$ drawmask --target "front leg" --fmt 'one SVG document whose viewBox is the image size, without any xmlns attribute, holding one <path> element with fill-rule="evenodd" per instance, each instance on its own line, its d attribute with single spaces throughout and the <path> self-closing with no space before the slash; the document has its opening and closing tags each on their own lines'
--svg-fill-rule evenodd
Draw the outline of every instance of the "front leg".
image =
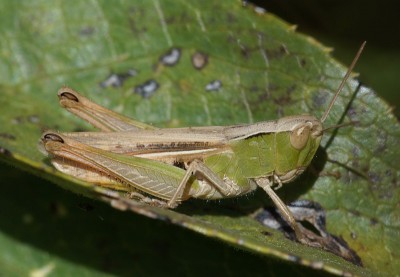
<svg viewBox="0 0 400 277">
<path fill-rule="evenodd" d="M 291 227 L 294 230 L 297 240 L 301 242 L 305 242 L 305 238 L 291 211 L 290 211 L 286 205 L 279 197 L 274 191 L 271 187 L 274 184 L 269 177 L 265 177 L 263 178 L 259 178 L 255 179 L 256 183 L 262 188 L 263 188 L 272 200 L 280 212 L 282 216 L 285 220 Z M 278 188 L 282 185 L 280 180 L 279 177 L 275 176 L 273 178 L 280 181 L 278 181 Z"/>
</svg>

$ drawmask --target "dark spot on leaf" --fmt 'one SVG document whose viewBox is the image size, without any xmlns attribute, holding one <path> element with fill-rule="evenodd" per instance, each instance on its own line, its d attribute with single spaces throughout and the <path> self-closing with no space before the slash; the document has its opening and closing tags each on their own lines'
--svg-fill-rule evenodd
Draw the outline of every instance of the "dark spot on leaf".
<svg viewBox="0 0 400 277">
<path fill-rule="evenodd" d="M 305 67 L 307 63 L 305 59 L 300 59 L 300 65 L 303 69 Z"/>
<path fill-rule="evenodd" d="M 245 58 L 246 59 L 248 59 L 250 57 L 250 53 L 251 53 L 250 49 L 247 49 L 249 48 L 243 45 L 240 45 L 240 52 L 241 56 Z"/>
<path fill-rule="evenodd" d="M 357 146 L 353 146 L 352 149 L 352 151 L 351 152 L 354 158 L 358 158 L 360 155 L 360 150 Z"/>
<path fill-rule="evenodd" d="M 18 116 L 12 119 L 11 122 L 13 124 L 22 124 L 28 122 L 36 124 L 39 123 L 40 120 L 38 116 L 36 115 L 32 115 L 28 116 Z"/>
<path fill-rule="evenodd" d="M 194 53 L 191 58 L 192 64 L 195 69 L 200 70 L 204 68 L 208 63 L 208 55 L 207 55 L 203 53 L 198 51 L 199 52 Z"/>
<path fill-rule="evenodd" d="M 220 90 L 220 89 L 222 86 L 222 82 L 219 80 L 214 80 L 212 81 L 205 86 L 205 90 L 208 91 L 216 91 Z"/>
<path fill-rule="evenodd" d="M 226 15 L 226 17 L 227 23 L 231 24 L 236 22 L 237 20 L 236 16 L 232 13 L 230 12 L 229 11 Z"/>
<path fill-rule="evenodd" d="M 12 157 L 12 152 L 9 150 L 5 148 L 0 146 L 0 154 L 8 157 Z"/>
<path fill-rule="evenodd" d="M 40 120 L 38 116 L 36 115 L 32 115 L 28 117 L 28 121 L 35 124 L 39 123 Z"/>
<path fill-rule="evenodd" d="M 152 96 L 157 90 L 159 88 L 159 84 L 154 80 L 149 80 L 138 86 L 135 86 L 134 91 L 136 93 L 140 95 L 144 98 L 148 98 Z"/>
<path fill-rule="evenodd" d="M 319 91 L 321 92 L 312 93 L 313 96 L 312 97 L 313 108 L 320 108 L 321 106 L 325 106 L 326 103 L 328 99 L 328 93 Z"/>
<path fill-rule="evenodd" d="M 247 89 L 246 90 L 251 93 L 256 93 L 262 91 L 263 91 L 264 88 L 258 87 L 258 86 L 254 84 L 255 85 L 253 85 Z"/>
<path fill-rule="evenodd" d="M 277 48 L 273 49 L 265 48 L 264 47 L 263 52 L 264 50 L 269 60 L 278 59 L 280 59 L 285 56 L 289 54 L 287 49 L 286 46 L 282 45 Z"/>
<path fill-rule="evenodd" d="M 375 218 L 371 218 L 370 220 L 370 224 L 373 226 L 377 225 L 378 224 L 378 220 Z"/>
<path fill-rule="evenodd" d="M 353 232 L 350 233 L 352 234 L 350 234 L 352 239 L 357 239 L 357 234 Z"/>
<path fill-rule="evenodd" d="M 255 106 L 260 103 L 262 103 L 267 100 L 269 100 L 271 96 L 269 92 L 270 91 L 265 90 L 260 94 L 259 95 L 257 99 L 257 102 L 253 103 L 254 107 Z"/>
<path fill-rule="evenodd" d="M 181 56 L 181 49 L 179 48 L 172 48 L 158 59 L 164 65 L 168 66 L 172 66 L 176 65 L 179 61 Z"/>
<path fill-rule="evenodd" d="M 131 77 L 133 77 L 137 75 L 137 71 L 135 69 L 131 69 L 124 73 L 113 73 L 108 76 L 104 81 L 100 83 L 100 86 L 104 88 L 108 87 L 112 87 L 117 88 L 122 86 L 125 80 Z"/>
<path fill-rule="evenodd" d="M 260 233 L 266 236 L 272 236 L 273 234 L 271 232 L 265 231 L 263 231 Z"/>
<path fill-rule="evenodd" d="M 351 210 L 353 209 L 349 210 L 350 213 L 357 217 L 359 217 L 361 215 L 359 211 L 355 210 Z"/>
<path fill-rule="evenodd" d="M 281 106 L 286 106 L 292 102 L 292 100 L 290 96 L 291 95 L 283 95 L 280 97 L 276 98 L 273 100 L 277 105 L 283 107 Z"/>
<path fill-rule="evenodd" d="M 16 140 L 16 137 L 14 135 L 7 133 L 0 133 L 0 138 L 3 138 L 9 140 Z"/>
<path fill-rule="evenodd" d="M 307 208 L 311 208 L 317 211 L 322 211 L 322 209 L 321 205 L 315 202 L 310 201 L 306 200 L 298 200 L 291 203 L 289 204 L 293 207 Z"/>
<path fill-rule="evenodd" d="M 83 27 L 80 31 L 79 34 L 82 36 L 90 36 L 94 33 L 95 29 L 94 27 L 90 26 L 85 26 L 87 27 Z"/>
<path fill-rule="evenodd" d="M 352 120 L 353 120 L 353 121 L 357 119 L 357 112 L 355 108 L 351 106 L 350 106 L 347 112 L 347 116 Z"/>
<path fill-rule="evenodd" d="M 295 91 L 296 87 L 296 85 L 294 84 L 290 86 L 286 89 L 286 93 L 289 94 L 293 93 Z"/>
<path fill-rule="evenodd" d="M 138 7 L 134 6 L 136 7 L 132 7 L 129 9 L 128 20 L 130 29 L 135 36 L 135 37 L 139 38 L 141 34 L 146 32 L 147 30 L 147 28 L 141 24 L 137 24 L 137 23 L 135 20 L 145 17 L 146 11 L 144 8 Z"/>
<path fill-rule="evenodd" d="M 12 124 L 20 124 L 24 121 L 22 117 L 20 116 L 16 117 L 12 119 Z"/>
<path fill-rule="evenodd" d="M 377 146 L 374 151 L 374 154 L 378 155 L 382 154 L 387 147 L 387 136 L 388 136 L 386 132 L 378 131 L 376 135 L 377 142 Z"/>
<path fill-rule="evenodd" d="M 271 92 L 278 90 L 279 87 L 275 84 L 274 83 L 270 83 L 268 86 L 268 91 Z"/>
<path fill-rule="evenodd" d="M 295 235 L 294 233 L 288 225 L 283 219 L 280 215 L 275 207 L 266 207 L 266 208 L 255 216 L 255 219 L 265 226 L 266 226 L 272 229 L 278 230 L 284 233 L 285 237 L 286 237 L 291 240 L 295 241 Z"/>
<path fill-rule="evenodd" d="M 320 248 L 335 254 L 357 265 L 362 265 L 361 259 L 359 257 L 347 244 L 343 239 L 332 235 L 326 230 L 325 217 L 326 217 L 325 212 L 318 203 L 306 200 L 297 200 L 288 205 L 289 210 L 291 211 L 295 219 L 299 224 L 300 229 L 307 238 L 309 246 Z M 284 221 L 275 207 L 268 207 L 255 216 L 255 219 L 259 221 L 264 225 L 270 228 L 281 231 L 288 239 L 295 240 L 295 236 L 293 231 L 285 221 Z"/>
<path fill-rule="evenodd" d="M 237 39 L 230 33 L 228 33 L 227 38 L 227 42 L 230 43 L 236 43 Z"/>
<path fill-rule="evenodd" d="M 381 178 L 377 173 L 370 171 L 369 170 L 368 175 L 370 182 L 377 184 L 379 184 L 381 180 Z"/>
</svg>

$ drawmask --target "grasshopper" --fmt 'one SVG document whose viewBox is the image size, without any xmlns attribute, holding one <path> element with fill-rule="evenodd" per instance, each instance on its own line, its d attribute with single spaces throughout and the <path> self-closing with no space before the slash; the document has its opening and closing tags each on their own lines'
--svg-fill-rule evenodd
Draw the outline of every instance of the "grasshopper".
<svg viewBox="0 0 400 277">
<path fill-rule="evenodd" d="M 41 136 L 40 149 L 46 154 L 50 154 L 52 164 L 59 170 L 80 179 L 117 190 L 129 192 L 131 197 L 143 202 L 173 209 L 181 202 L 190 198 L 217 199 L 240 196 L 252 192 L 259 186 L 267 193 L 279 210 L 282 216 L 294 231 L 298 241 L 304 241 L 304 236 L 290 211 L 272 188 L 276 184 L 276 189 L 298 177 L 309 165 L 320 143 L 324 131 L 323 124 L 357 61 L 365 44 L 365 41 L 360 48 L 324 114 L 320 119 L 310 115 L 290 116 L 276 120 L 242 125 L 177 128 L 160 129 L 123 116 L 98 105 L 89 100 L 68 87 L 61 88 L 58 93 L 61 106 L 98 128 L 102 132 L 80 132 L 62 133 L 47 131 Z"/>
</svg>

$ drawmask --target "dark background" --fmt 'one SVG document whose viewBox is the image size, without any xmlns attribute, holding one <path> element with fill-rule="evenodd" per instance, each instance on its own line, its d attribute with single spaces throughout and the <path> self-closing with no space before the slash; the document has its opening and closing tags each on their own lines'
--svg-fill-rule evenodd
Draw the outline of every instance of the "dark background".
<svg viewBox="0 0 400 277">
<path fill-rule="evenodd" d="M 314 0 L 295 1 L 283 0 L 270 0 L 266 1 L 250 1 L 289 22 L 298 26 L 298 31 L 313 37 L 326 46 L 334 48 L 332 55 L 343 64 L 348 65 L 351 61 L 362 41 L 367 40 L 367 45 L 355 69 L 360 74 L 359 79 L 364 85 L 373 89 L 394 108 L 396 116 L 400 119 L 400 84 L 399 80 L 400 68 L 400 42 L 399 3 L 395 1 L 367 1 L 355 0 L 351 1 L 335 0 L 326 0 L 322 1 Z"/>
</svg>

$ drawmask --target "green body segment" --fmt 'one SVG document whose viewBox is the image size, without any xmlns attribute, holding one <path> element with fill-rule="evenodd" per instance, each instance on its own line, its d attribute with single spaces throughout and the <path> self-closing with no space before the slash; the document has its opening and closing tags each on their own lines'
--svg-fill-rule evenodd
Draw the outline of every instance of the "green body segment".
<svg viewBox="0 0 400 277">
<path fill-rule="evenodd" d="M 279 177 L 296 169 L 302 170 L 309 165 L 320 143 L 321 137 L 314 138 L 310 136 L 305 146 L 301 149 L 297 149 L 292 146 L 290 139 L 291 131 L 284 132 L 271 132 L 232 142 L 231 143 L 232 152 L 217 154 L 209 157 L 205 159 L 205 164 L 218 174 L 222 178 L 227 177 L 236 182 L 239 186 L 244 187 L 250 186 L 249 180 L 264 177 L 275 175 Z M 283 178 L 281 182 L 286 182 Z"/>
</svg>

